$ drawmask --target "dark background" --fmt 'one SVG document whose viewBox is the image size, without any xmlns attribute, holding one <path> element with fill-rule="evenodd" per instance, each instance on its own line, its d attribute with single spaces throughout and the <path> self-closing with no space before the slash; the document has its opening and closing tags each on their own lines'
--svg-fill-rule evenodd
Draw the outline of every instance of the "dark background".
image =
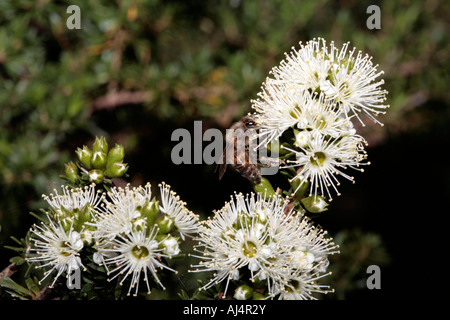
<svg viewBox="0 0 450 320">
<path fill-rule="evenodd" d="M 124 144 L 131 183 L 135 185 L 165 181 L 187 202 L 188 208 L 205 218 L 215 209 L 220 209 L 235 191 L 245 193 L 251 191 L 251 186 L 237 174 L 229 173 L 220 182 L 213 165 L 174 165 L 169 157 L 172 148 L 171 133 L 177 128 L 193 129 L 193 120 L 203 120 L 203 131 L 213 127 L 224 130 L 250 110 L 250 100 L 255 99 L 269 70 L 279 62 L 290 48 L 315 37 L 323 37 L 339 46 L 348 41 L 356 48 L 373 56 L 373 61 L 383 70 L 390 108 L 380 119 L 385 126 L 369 125 L 358 130 L 369 142 L 368 152 L 371 165 L 361 174 L 356 174 L 356 184 L 342 183 L 341 196 L 334 199 L 327 212 L 312 218 L 340 242 L 342 254 L 332 261 L 333 274 L 330 283 L 337 291 L 326 299 L 442 299 L 448 284 L 445 266 L 448 242 L 446 238 L 450 173 L 446 148 L 449 144 L 449 27 L 445 20 L 450 14 L 449 4 L 444 1 L 241 1 L 79 1 L 82 29 L 68 31 L 66 9 L 71 3 L 63 1 L 26 1 L 0 2 L 0 245 L 0 269 L 6 267 L 15 253 L 2 247 L 13 243 L 9 236 L 23 237 L 35 219 L 27 213 L 45 206 L 40 197 L 64 183 L 59 177 L 66 162 L 75 159 L 74 149 L 83 145 L 90 146 L 96 136 L 104 135 L 111 144 Z M 369 290 L 365 287 L 366 269 L 369 264 L 381 265 L 381 290 Z M 366 27 L 367 7 L 375 3 L 381 8 L 381 30 L 370 30 Z M 271 177 L 274 186 L 283 186 L 283 178 Z"/>
</svg>

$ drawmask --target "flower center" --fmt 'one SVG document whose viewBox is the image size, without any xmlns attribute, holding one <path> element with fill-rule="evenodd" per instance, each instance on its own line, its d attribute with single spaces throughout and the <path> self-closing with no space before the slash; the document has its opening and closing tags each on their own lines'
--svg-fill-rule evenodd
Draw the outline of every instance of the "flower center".
<svg viewBox="0 0 450 320">
<path fill-rule="evenodd" d="M 256 253 L 257 251 L 257 247 L 254 243 L 250 241 L 246 241 L 244 244 L 243 248 L 242 248 L 244 255 L 248 257 L 248 258 L 252 258 Z"/>
<path fill-rule="evenodd" d="M 325 162 L 326 157 L 325 153 L 318 151 L 320 152 L 315 152 L 313 156 L 310 157 L 310 161 L 313 165 L 318 166 L 323 166 L 324 160 Z"/>
<path fill-rule="evenodd" d="M 59 244 L 59 252 L 61 255 L 66 257 L 71 255 L 70 251 L 69 253 L 70 247 L 68 241 L 61 241 Z"/>
<path fill-rule="evenodd" d="M 286 290 L 287 292 L 291 293 L 295 291 L 297 291 L 297 293 L 300 289 L 300 282 L 296 280 L 292 280 L 288 283 L 292 286 L 287 287 Z"/>
<path fill-rule="evenodd" d="M 324 129 L 327 125 L 327 120 L 326 118 L 322 116 L 316 123 L 316 127 L 319 131 L 320 130 Z"/>
<path fill-rule="evenodd" d="M 298 120 L 299 120 L 300 115 L 301 111 L 301 109 L 299 105 L 297 103 L 292 109 L 290 112 L 290 115 L 293 119 Z"/>
<path fill-rule="evenodd" d="M 144 246 L 137 245 L 132 248 L 132 253 L 136 258 L 140 259 L 145 257 L 149 255 L 149 250 Z"/>
</svg>

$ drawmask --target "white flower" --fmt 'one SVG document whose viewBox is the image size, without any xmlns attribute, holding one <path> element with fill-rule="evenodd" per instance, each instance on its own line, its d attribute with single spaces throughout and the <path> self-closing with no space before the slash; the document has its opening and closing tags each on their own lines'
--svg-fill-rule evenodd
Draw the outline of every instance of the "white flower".
<svg viewBox="0 0 450 320">
<path fill-rule="evenodd" d="M 96 252 L 94 254 L 94 263 L 103 264 L 106 269 L 111 269 L 110 265 L 118 265 L 112 272 L 126 273 L 123 280 L 132 274 L 129 294 L 135 285 L 137 294 L 140 274 L 142 271 L 149 292 L 150 288 L 147 275 L 149 269 L 154 278 L 162 286 L 157 277 L 155 268 L 159 267 L 175 271 L 163 265 L 160 259 L 164 257 L 169 258 L 180 253 L 179 238 L 172 235 L 178 232 L 183 240 L 185 236 L 198 231 L 198 217 L 186 209 L 185 205 L 168 186 L 164 184 L 160 186 L 161 195 L 160 206 L 151 191 L 151 186 L 148 182 L 144 187 L 113 188 L 108 194 L 109 198 L 99 210 L 95 222 L 90 224 L 95 230 L 94 235 Z M 162 225 L 171 226 L 161 232 Z"/>
<path fill-rule="evenodd" d="M 175 226 L 181 237 L 184 241 L 185 236 L 190 236 L 198 232 L 199 226 L 199 217 L 185 207 L 186 203 L 180 200 L 180 198 L 175 192 L 171 190 L 169 185 L 168 185 L 163 182 L 159 185 L 161 198 L 160 210 L 171 218 L 174 222 Z"/>
<path fill-rule="evenodd" d="M 137 295 L 139 288 L 139 283 L 142 275 L 149 294 L 151 290 L 150 285 L 149 273 L 156 282 L 164 289 L 163 285 L 156 274 L 157 268 L 166 269 L 175 272 L 177 272 L 160 262 L 160 257 L 169 257 L 163 254 L 160 248 L 160 243 L 155 238 L 157 234 L 155 226 L 149 234 L 145 230 L 133 230 L 129 233 L 120 235 L 113 239 L 110 247 L 103 249 L 109 257 L 104 259 L 105 267 L 112 266 L 112 270 L 108 270 L 108 274 L 115 274 L 109 281 L 113 280 L 120 275 L 123 275 L 120 282 L 121 286 L 131 274 L 131 281 L 128 291 L 128 295 L 134 287 L 135 289 L 134 295 Z"/>
<path fill-rule="evenodd" d="M 271 72 L 278 83 L 289 83 L 305 90 L 324 93 L 327 99 L 331 99 L 340 104 L 345 114 L 349 116 L 354 115 L 364 124 L 359 115 L 362 112 L 372 120 L 381 124 L 375 117 L 383 112 L 389 106 L 384 104 L 387 91 L 380 88 L 385 82 L 377 79 L 383 72 L 377 72 L 377 66 L 373 66 L 371 57 L 360 52 L 354 58 L 355 48 L 348 50 L 349 43 L 344 44 L 341 49 L 335 48 L 333 41 L 328 48 L 325 39 L 312 40 L 303 45 L 301 42 L 299 51 L 294 48 L 278 66 L 273 68 Z"/>
<path fill-rule="evenodd" d="M 46 224 L 37 225 L 31 230 L 32 234 L 31 239 L 33 245 L 30 251 L 30 256 L 26 259 L 30 262 L 42 263 L 35 268 L 42 268 L 49 269 L 43 274 L 45 275 L 41 280 L 41 282 L 56 270 L 56 275 L 51 285 L 53 286 L 61 274 L 66 273 L 70 275 L 72 271 L 84 267 L 79 256 L 83 246 L 83 242 L 79 233 L 74 231 L 71 226 L 67 232 L 59 221 L 54 221 L 47 215 L 49 222 Z"/>
<path fill-rule="evenodd" d="M 93 184 L 88 187 L 72 189 L 67 186 L 61 186 L 63 194 L 59 194 L 57 190 L 54 190 L 55 194 L 43 195 L 44 200 L 46 200 L 50 207 L 60 216 L 64 217 L 68 215 L 71 216 L 78 213 L 84 209 L 88 206 L 93 209 L 97 208 L 103 197 L 95 190 L 95 184 Z"/>
<path fill-rule="evenodd" d="M 178 242 L 174 237 L 170 236 L 169 236 L 163 240 L 162 241 L 161 243 L 164 248 L 164 252 L 168 255 L 170 256 L 179 254 L 180 252 L 180 250 Z"/>
<path fill-rule="evenodd" d="M 290 85 L 289 83 L 278 82 L 268 79 L 263 85 L 263 90 L 258 94 L 259 98 L 256 100 L 252 100 L 252 106 L 256 112 L 254 115 L 257 119 L 260 126 L 259 133 L 259 145 L 266 146 L 268 143 L 277 139 L 289 128 L 298 125 L 302 120 L 302 109 L 306 106 L 315 102 L 310 93 L 298 87 Z"/>
<path fill-rule="evenodd" d="M 343 109 L 333 100 L 326 98 L 325 94 L 310 93 L 309 91 L 302 91 L 295 84 L 287 82 L 283 83 L 267 80 L 263 87 L 263 91 L 259 94 L 260 99 L 253 101 L 253 107 L 256 111 L 255 116 L 258 120 L 260 126 L 259 133 L 260 145 L 264 146 L 273 141 L 277 140 L 284 132 L 290 128 L 294 129 L 296 133 L 297 144 L 302 145 L 307 134 L 312 131 L 318 131 L 325 135 L 329 135 L 335 138 L 341 136 L 355 134 L 352 122 L 349 120 L 353 117 L 343 113 Z"/>
<path fill-rule="evenodd" d="M 361 162 L 368 157 L 362 147 L 364 141 L 361 136 L 353 135 L 344 136 L 338 139 L 332 138 L 328 138 L 317 132 L 312 134 L 306 145 L 299 147 L 300 151 L 288 148 L 286 149 L 296 154 L 296 160 L 288 161 L 295 164 L 289 166 L 300 167 L 296 176 L 292 179 L 301 179 L 301 182 L 294 192 L 296 192 L 306 181 L 310 182 L 310 195 L 316 196 L 319 190 L 322 196 L 327 196 L 331 199 L 330 187 L 339 195 L 337 188 L 340 184 L 336 176 L 341 176 L 353 182 L 355 178 L 342 171 L 348 167 L 356 170 L 363 171 L 359 166 L 370 164 L 369 162 Z"/>
<path fill-rule="evenodd" d="M 105 200 L 105 206 L 98 211 L 96 222 L 91 225 L 96 227 L 95 235 L 97 239 L 112 239 L 122 233 L 128 233 L 132 231 L 133 227 L 139 226 L 142 228 L 146 228 L 146 221 L 142 219 L 141 210 L 147 205 L 151 205 L 152 195 L 151 190 L 151 186 L 148 182 L 143 188 L 142 186 L 130 188 L 128 185 L 124 188 L 112 188 L 110 192 L 108 192 L 109 201 Z"/>
<path fill-rule="evenodd" d="M 217 283 L 225 281 L 225 295 L 230 282 L 237 279 L 253 281 L 257 279 L 266 282 L 269 296 L 276 296 L 286 284 L 286 279 L 291 279 L 293 274 L 312 271 L 315 266 L 326 260 L 327 255 L 337 252 L 336 247 L 330 240 L 323 237 L 324 232 L 315 227 L 295 211 L 287 209 L 287 201 L 280 197 L 264 198 L 259 194 L 244 198 L 243 194 L 238 194 L 211 218 L 205 222 L 198 238 L 199 243 L 194 249 L 203 255 L 195 256 L 203 260 L 197 265 L 193 266 L 195 272 L 206 271 L 214 271 L 213 277 L 202 289 L 206 289 Z M 249 279 L 240 279 L 240 275 L 249 273 Z M 303 253 L 297 253 L 301 249 Z"/>
<path fill-rule="evenodd" d="M 363 113 L 376 123 L 382 124 L 379 120 L 375 118 L 378 114 L 385 114 L 384 110 L 390 106 L 383 104 L 386 100 L 387 91 L 380 88 L 384 83 L 384 80 L 377 80 L 377 78 L 385 72 L 382 71 L 378 72 L 377 67 L 372 64 L 372 58 L 359 51 L 356 57 L 353 57 L 354 49 L 346 56 L 341 53 L 347 50 L 348 43 L 343 46 L 340 54 L 338 49 L 332 50 L 329 54 L 329 59 L 335 58 L 331 71 L 331 77 L 333 80 L 334 86 L 337 90 L 327 96 L 341 103 L 346 114 L 354 114 L 363 125 L 365 125 L 358 114 Z"/>
<path fill-rule="evenodd" d="M 285 282 L 276 284 L 276 288 L 274 289 L 280 300 L 317 300 L 313 295 L 315 293 L 319 293 L 326 294 L 334 291 L 329 286 L 317 284 L 317 280 L 329 275 L 331 273 L 322 273 L 319 268 L 322 263 L 318 263 L 310 272 L 296 272 L 292 274 L 287 278 Z"/>
</svg>

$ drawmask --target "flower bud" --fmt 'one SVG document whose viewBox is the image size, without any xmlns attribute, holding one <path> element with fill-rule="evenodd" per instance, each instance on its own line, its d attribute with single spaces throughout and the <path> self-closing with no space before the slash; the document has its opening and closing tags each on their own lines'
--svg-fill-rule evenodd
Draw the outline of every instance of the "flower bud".
<svg viewBox="0 0 450 320">
<path fill-rule="evenodd" d="M 158 235 L 155 239 L 160 242 L 160 243 L 159 247 L 162 248 L 164 253 L 170 256 L 176 255 L 180 253 L 180 250 L 177 239 L 175 237 L 164 235 Z"/>
<path fill-rule="evenodd" d="M 82 164 L 85 168 L 89 169 L 93 168 L 91 166 L 92 152 L 88 147 L 84 146 L 83 145 L 83 149 L 77 148 L 76 153 L 78 159 Z"/>
<path fill-rule="evenodd" d="M 78 223 L 79 223 L 84 226 L 85 223 L 91 221 L 93 217 L 93 210 L 90 205 L 85 205 L 80 211 L 78 215 Z"/>
<path fill-rule="evenodd" d="M 247 285 L 241 285 L 236 289 L 233 297 L 238 300 L 246 300 L 251 299 L 253 295 L 253 291 L 251 287 Z"/>
<path fill-rule="evenodd" d="M 143 207 L 142 210 L 141 215 L 146 218 L 147 224 L 149 226 L 153 226 L 154 223 L 159 213 L 159 202 L 154 199 L 151 201 L 147 201 Z"/>
<path fill-rule="evenodd" d="M 311 138 L 310 139 L 310 135 L 309 131 L 305 130 L 301 130 L 301 131 L 294 129 L 294 133 L 295 139 L 294 146 L 302 148 L 306 146 Z"/>
<path fill-rule="evenodd" d="M 93 152 L 102 152 L 106 154 L 108 153 L 108 145 L 105 138 L 103 137 L 99 138 L 97 136 L 92 147 Z"/>
<path fill-rule="evenodd" d="M 266 296 L 265 296 L 262 294 L 258 292 L 253 292 L 252 300 L 266 300 Z"/>
<path fill-rule="evenodd" d="M 169 217 L 168 215 L 163 215 L 165 216 L 160 217 L 156 220 L 156 224 L 159 228 L 159 233 L 162 234 L 166 234 L 173 230 L 175 226 L 174 220 Z"/>
<path fill-rule="evenodd" d="M 290 183 L 294 191 L 296 190 L 295 195 L 297 198 L 298 199 L 302 199 L 307 191 L 310 185 L 310 182 L 309 182 L 302 177 L 304 176 L 300 176 L 290 181 Z"/>
<path fill-rule="evenodd" d="M 65 165 L 65 175 L 68 180 L 73 183 L 75 183 L 79 178 L 79 173 L 78 168 L 75 163 L 72 162 L 72 161 L 66 164 Z"/>
<path fill-rule="evenodd" d="M 119 163 L 123 161 L 125 154 L 124 148 L 122 145 L 116 144 L 109 152 L 107 158 L 107 166 L 109 166 L 113 163 Z"/>
<path fill-rule="evenodd" d="M 86 229 L 81 233 L 82 242 L 83 240 L 84 245 L 89 246 L 93 245 L 94 243 L 94 239 L 92 230 Z"/>
<path fill-rule="evenodd" d="M 88 177 L 89 175 L 89 181 L 96 183 L 94 184 L 98 184 L 102 182 L 103 182 L 104 176 L 104 174 L 102 170 L 98 170 L 94 169 L 94 170 L 89 171 Z"/>
<path fill-rule="evenodd" d="M 261 194 L 267 196 L 265 197 L 269 197 L 275 195 L 275 192 L 272 186 L 268 180 L 266 178 L 262 177 L 261 178 L 261 182 L 258 184 L 254 184 L 253 187 L 254 191 Z"/>
<path fill-rule="evenodd" d="M 301 202 L 307 211 L 314 213 L 318 213 L 323 212 L 327 210 L 328 203 L 326 202 L 322 196 L 308 196 L 310 197 L 302 198 Z"/>
<path fill-rule="evenodd" d="M 123 163 L 112 163 L 112 164 L 108 166 L 106 172 L 105 171 L 106 176 L 110 177 L 111 178 L 118 178 L 124 175 L 128 169 L 128 165 Z"/>
<path fill-rule="evenodd" d="M 93 156 L 92 154 L 91 166 L 95 169 L 104 169 L 106 165 L 107 159 L 106 153 L 105 153 L 101 151 L 94 151 Z"/>
<path fill-rule="evenodd" d="M 72 229 L 73 225 L 73 219 L 72 219 L 68 217 L 63 217 L 65 218 L 60 219 L 60 223 L 64 231 L 68 232 Z"/>
</svg>

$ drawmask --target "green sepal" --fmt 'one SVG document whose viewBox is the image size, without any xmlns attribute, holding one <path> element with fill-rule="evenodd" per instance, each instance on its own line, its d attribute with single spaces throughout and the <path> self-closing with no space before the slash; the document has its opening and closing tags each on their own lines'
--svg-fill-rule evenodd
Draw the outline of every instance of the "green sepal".
<svg viewBox="0 0 450 320">
<path fill-rule="evenodd" d="M 302 198 L 301 202 L 305 209 L 313 213 L 318 213 L 323 212 L 329 210 L 326 208 L 328 204 L 324 199 L 322 196 L 308 196 L 310 197 Z"/>
</svg>

